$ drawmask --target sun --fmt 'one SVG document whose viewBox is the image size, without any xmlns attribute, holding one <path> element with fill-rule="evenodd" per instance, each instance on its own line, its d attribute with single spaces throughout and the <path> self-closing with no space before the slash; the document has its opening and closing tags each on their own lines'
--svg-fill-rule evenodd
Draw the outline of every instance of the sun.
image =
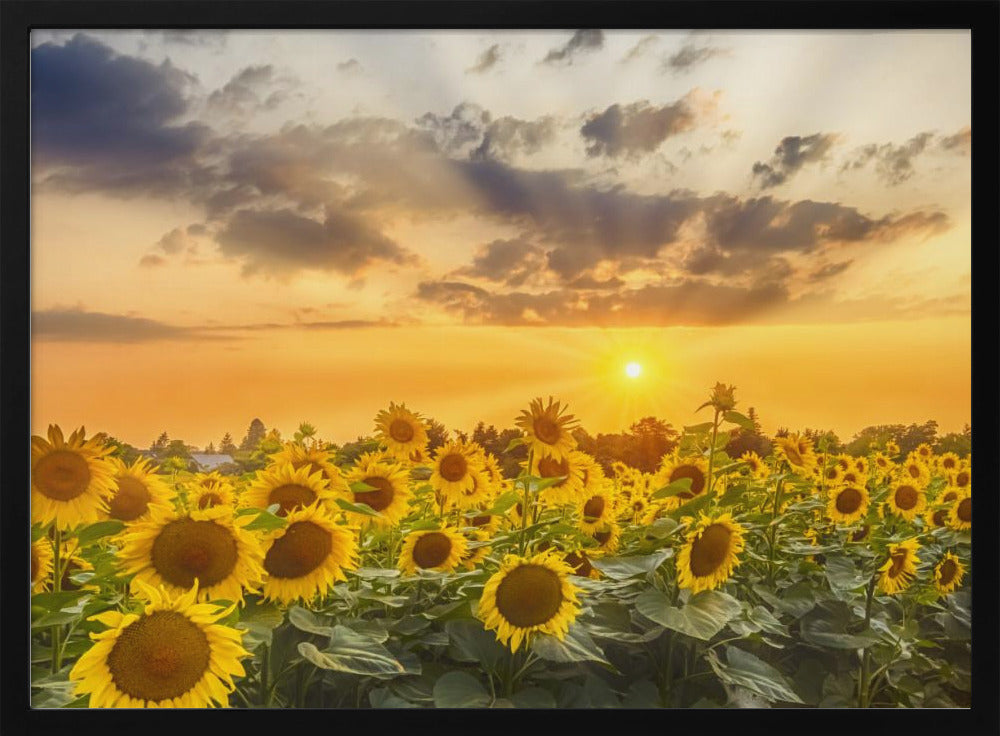
<svg viewBox="0 0 1000 736">
<path fill-rule="evenodd" d="M 628 377 L 632 379 L 636 378 L 640 375 L 642 371 L 642 367 L 639 363 L 635 362 L 629 362 L 625 367 L 625 372 Z"/>
</svg>

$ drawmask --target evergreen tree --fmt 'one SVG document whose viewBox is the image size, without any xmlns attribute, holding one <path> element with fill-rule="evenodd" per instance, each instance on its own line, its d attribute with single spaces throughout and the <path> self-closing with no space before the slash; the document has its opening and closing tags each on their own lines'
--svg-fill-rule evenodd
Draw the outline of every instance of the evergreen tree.
<svg viewBox="0 0 1000 736">
<path fill-rule="evenodd" d="M 251 452 L 256 449 L 267 433 L 265 425 L 259 418 L 255 418 L 251 423 L 245 436 L 239 447 L 240 451 Z"/>
<path fill-rule="evenodd" d="M 170 440 L 166 431 L 164 431 L 150 447 L 150 451 L 154 453 L 158 457 L 165 451 L 169 444 Z"/>
<path fill-rule="evenodd" d="M 219 448 L 219 453 L 233 455 L 237 450 L 237 448 L 233 441 L 231 434 L 227 432 L 222 439 Z"/>
<path fill-rule="evenodd" d="M 211 442 L 206 446 L 205 450 L 205 454 L 216 454 L 216 450 L 213 442 Z"/>
</svg>

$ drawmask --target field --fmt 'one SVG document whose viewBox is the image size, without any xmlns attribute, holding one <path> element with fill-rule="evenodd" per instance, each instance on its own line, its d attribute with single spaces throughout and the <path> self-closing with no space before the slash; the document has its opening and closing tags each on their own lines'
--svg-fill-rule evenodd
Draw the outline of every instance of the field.
<svg viewBox="0 0 1000 736">
<path fill-rule="evenodd" d="M 34 707 L 455 708 L 967 707 L 970 703 L 971 459 L 924 444 L 905 452 L 890 439 L 856 455 L 829 452 L 823 441 L 792 433 L 773 437 L 771 454 L 730 457 L 723 448 L 753 421 L 738 411 L 732 388 L 718 384 L 702 407 L 706 422 L 687 427 L 653 473 L 615 462 L 608 470 L 577 448 L 574 419 L 562 402 L 535 400 L 516 419 L 521 433 L 501 454 L 526 456 L 515 478 L 504 475 L 503 461 L 471 441 L 450 440 L 431 449 L 422 417 L 395 403 L 375 417 L 377 432 L 366 451 L 350 459 L 303 427 L 294 440 L 278 444 L 258 471 L 236 475 L 157 467 L 145 458 L 123 463 L 117 446 L 51 426 L 47 437 L 32 437 L 32 703 Z"/>
</svg>

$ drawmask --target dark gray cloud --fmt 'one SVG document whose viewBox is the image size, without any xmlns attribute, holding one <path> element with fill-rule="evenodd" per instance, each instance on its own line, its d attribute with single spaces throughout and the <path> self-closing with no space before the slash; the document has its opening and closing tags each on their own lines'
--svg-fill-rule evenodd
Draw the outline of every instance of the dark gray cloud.
<svg viewBox="0 0 1000 736">
<path fill-rule="evenodd" d="M 648 35 L 641 38 L 626 54 L 620 61 L 622 63 L 627 63 L 643 56 L 648 52 L 651 47 L 657 43 L 658 39 L 655 35 Z"/>
<path fill-rule="evenodd" d="M 548 64 L 572 64 L 575 57 L 580 53 L 595 51 L 603 47 L 604 41 L 604 36 L 602 31 L 598 29 L 587 29 L 585 30 L 577 30 L 564 46 L 550 50 L 541 63 Z"/>
<path fill-rule="evenodd" d="M 663 65 L 665 69 L 675 74 L 684 73 L 714 57 L 729 56 L 729 51 L 720 47 L 706 46 L 698 46 L 689 40 L 675 53 L 664 59 Z"/>
<path fill-rule="evenodd" d="M 479 56 L 475 64 L 466 70 L 466 73 L 483 73 L 493 68 L 502 58 L 501 48 L 499 44 L 493 44 Z"/>
<path fill-rule="evenodd" d="M 843 164 L 841 171 L 862 169 L 874 161 L 876 176 L 889 186 L 896 186 L 911 178 L 915 172 L 913 161 L 925 152 L 934 136 L 932 132 L 921 132 L 902 145 L 888 143 L 880 145 L 870 144 L 857 149 L 852 158 Z"/>
<path fill-rule="evenodd" d="M 192 328 L 180 327 L 145 318 L 86 311 L 82 309 L 52 309 L 33 312 L 31 326 L 33 339 L 65 341 L 128 343 L 164 340 L 209 339 L 211 336 L 201 335 Z"/>
<path fill-rule="evenodd" d="M 485 130 L 479 146 L 469 154 L 474 158 L 506 160 L 518 154 L 530 155 L 538 152 L 541 148 L 555 140 L 558 125 L 553 117 L 545 117 L 532 121 L 521 120 L 510 116 L 506 116 L 492 121 Z"/>
<path fill-rule="evenodd" d="M 361 63 L 354 57 L 343 62 L 338 63 L 336 66 L 337 71 L 346 74 L 352 75 L 361 73 L 363 70 Z"/>
<path fill-rule="evenodd" d="M 521 286 L 532 277 L 544 272 L 546 265 L 545 252 L 538 246 L 521 238 L 510 240 L 495 240 L 481 247 L 470 266 L 456 271 L 455 275 L 481 278 L 515 287 Z"/>
<path fill-rule="evenodd" d="M 848 269 L 852 265 L 853 260 L 826 264 L 809 274 L 809 280 L 814 282 L 828 279 L 841 273 Z"/>
<path fill-rule="evenodd" d="M 224 256 L 244 259 L 245 275 L 262 274 L 290 275 L 303 269 L 315 269 L 354 274 L 377 262 L 396 264 L 414 263 L 413 257 L 361 217 L 353 213 L 328 207 L 324 221 L 320 222 L 287 209 L 261 211 L 244 209 L 236 212 L 216 238 Z"/>
<path fill-rule="evenodd" d="M 170 29 L 168 30 L 143 30 L 144 35 L 151 38 L 160 37 L 164 43 L 190 47 L 224 47 L 227 42 L 226 36 L 228 32 L 224 30 L 192 30 Z"/>
<path fill-rule="evenodd" d="M 479 105 L 462 101 L 447 117 L 430 112 L 426 113 L 415 121 L 418 127 L 430 132 L 441 150 L 451 153 L 463 153 L 462 149 L 470 145 L 479 143 L 487 126 L 491 120 L 491 114 Z"/>
<path fill-rule="evenodd" d="M 778 186 L 786 181 L 808 163 L 814 163 L 824 160 L 828 152 L 838 139 L 836 134 L 816 133 L 808 136 L 788 136 L 782 139 L 769 162 L 755 162 L 752 168 L 752 176 L 761 189 Z"/>
<path fill-rule="evenodd" d="M 971 152 L 971 127 L 965 127 L 954 134 L 950 136 L 942 137 L 938 143 L 943 150 L 961 155 L 969 155 Z"/>
<path fill-rule="evenodd" d="M 194 156 L 211 134 L 206 125 L 175 122 L 190 109 L 186 91 L 195 78 L 173 66 L 168 59 L 158 66 L 139 59 L 114 53 L 110 48 L 84 34 L 78 34 L 61 46 L 46 42 L 31 51 L 32 159 L 37 172 L 48 174 L 51 182 L 73 190 L 111 189 L 125 196 L 151 191 L 168 192 L 191 186 L 203 170 L 195 165 Z"/>
<path fill-rule="evenodd" d="M 587 153 L 592 157 L 603 155 L 611 157 L 647 154 L 657 149 L 667 138 L 694 129 L 703 110 L 694 104 L 692 95 L 688 95 L 672 103 L 659 107 L 653 106 L 647 101 L 640 101 L 624 106 L 617 103 L 606 108 L 603 112 L 590 116 L 580 129 L 581 136 L 588 142 Z"/>
<path fill-rule="evenodd" d="M 249 66 L 239 71 L 221 88 L 214 91 L 209 95 L 207 103 L 210 110 L 233 116 L 246 116 L 259 111 L 274 109 L 288 98 L 290 90 L 294 85 L 293 79 L 277 77 L 273 66 L 268 64 Z"/>
<path fill-rule="evenodd" d="M 585 290 L 617 290 L 624 286 L 625 282 L 617 277 L 610 277 L 604 280 L 599 280 L 589 275 L 585 275 L 576 278 L 566 284 L 566 288 L 570 289 Z"/>
</svg>

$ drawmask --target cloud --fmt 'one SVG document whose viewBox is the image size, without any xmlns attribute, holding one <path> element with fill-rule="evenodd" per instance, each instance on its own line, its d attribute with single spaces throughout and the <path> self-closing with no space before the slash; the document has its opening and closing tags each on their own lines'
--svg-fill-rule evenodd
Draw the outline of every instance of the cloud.
<svg viewBox="0 0 1000 736">
<path fill-rule="evenodd" d="M 502 56 L 499 44 L 493 44 L 479 56 L 475 64 L 467 69 L 465 73 L 483 73 L 493 68 L 501 60 Z"/>
<path fill-rule="evenodd" d="M 414 262 L 413 256 L 382 234 L 370 223 L 358 215 L 331 207 L 327 208 L 325 219 L 321 222 L 286 209 L 257 211 L 245 209 L 236 212 L 216 238 L 224 256 L 243 259 L 245 276 L 259 274 L 286 276 L 308 269 L 333 271 L 353 276 L 376 262 L 391 264 L 406 264 Z"/>
<path fill-rule="evenodd" d="M 541 63 L 548 64 L 558 64 L 564 62 L 568 65 L 572 64 L 577 54 L 598 50 L 604 46 L 604 36 L 602 31 L 598 29 L 588 29 L 586 30 L 577 30 L 565 45 L 557 49 L 550 50 Z"/>
<path fill-rule="evenodd" d="M 87 311 L 80 309 L 51 309 L 33 312 L 31 327 L 33 339 L 60 341 L 131 343 L 164 340 L 207 339 L 211 336 L 198 335 L 197 331 L 191 328 L 174 326 L 151 319 Z"/>
<path fill-rule="evenodd" d="M 343 62 L 338 63 L 336 66 L 337 71 L 346 74 L 351 75 L 360 74 L 363 70 L 363 68 L 359 61 L 354 57 Z"/>
<path fill-rule="evenodd" d="M 693 90 L 682 98 L 672 103 L 657 107 L 644 100 L 628 105 L 613 104 L 600 113 L 590 116 L 580 129 L 581 136 L 588 142 L 587 153 L 591 158 L 602 155 L 612 157 L 635 156 L 652 152 L 669 137 L 694 129 L 699 119 L 715 108 L 717 97 L 704 98 L 697 90 Z"/>
<path fill-rule="evenodd" d="M 273 66 L 269 64 L 248 66 L 238 72 L 221 88 L 214 91 L 209 95 L 207 102 L 208 108 L 212 111 L 232 116 L 247 116 L 258 111 L 274 109 L 288 97 L 290 89 L 295 85 L 294 80 L 286 77 L 277 77 Z"/>
<path fill-rule="evenodd" d="M 157 254 L 147 254 L 140 259 L 139 264 L 141 267 L 152 268 L 163 266 L 168 263 L 167 259 Z"/>
<path fill-rule="evenodd" d="M 939 143 L 940 149 L 960 155 L 969 155 L 971 152 L 971 127 L 965 127 L 954 134 L 940 139 Z"/>
<path fill-rule="evenodd" d="M 641 38 L 626 54 L 620 61 L 620 63 L 627 63 L 632 61 L 645 55 L 651 47 L 657 43 L 659 39 L 653 35 L 648 35 Z"/>
<path fill-rule="evenodd" d="M 479 143 L 487 126 L 490 122 L 491 116 L 487 110 L 473 103 L 461 102 L 447 117 L 430 112 L 426 113 L 415 121 L 419 127 L 429 131 L 440 149 L 450 153 L 456 153 L 469 144 Z"/>
<path fill-rule="evenodd" d="M 665 69 L 675 74 L 685 73 L 714 57 L 729 56 L 729 50 L 718 47 L 706 46 L 697 46 L 689 40 L 675 53 L 664 60 L 663 65 Z"/>
<path fill-rule="evenodd" d="M 508 160 L 518 154 L 530 155 L 535 153 L 548 144 L 555 140 L 557 129 L 555 118 L 548 116 L 532 121 L 520 120 L 509 115 L 491 122 L 485 130 L 480 145 L 469 154 L 474 158 L 501 160 Z"/>
<path fill-rule="evenodd" d="M 842 273 L 852 265 L 853 260 L 848 260 L 842 262 L 826 264 L 809 274 L 809 280 L 813 282 L 825 280 Z"/>
<path fill-rule="evenodd" d="M 816 133 L 808 136 L 789 136 L 782 139 L 769 162 L 755 162 L 752 168 L 752 176 L 761 189 L 771 188 L 783 183 L 807 164 L 824 160 L 828 152 L 838 139 L 837 134 Z"/>
<path fill-rule="evenodd" d="M 177 122 L 191 107 L 186 93 L 195 78 L 173 66 L 168 59 L 158 66 L 137 58 L 116 54 L 107 46 L 84 34 L 77 34 L 64 45 L 43 44 L 31 50 L 32 165 L 41 173 L 49 173 L 48 182 L 74 190 L 109 189 L 126 196 L 152 191 L 161 193 L 174 192 L 190 186 L 199 173 L 194 155 L 210 136 L 208 127 L 198 122 Z"/>
<path fill-rule="evenodd" d="M 456 271 L 454 275 L 483 278 L 491 281 L 500 282 L 513 287 L 521 286 L 533 276 L 545 270 L 546 261 L 543 249 L 523 239 L 495 240 L 481 247 L 470 266 Z"/>
<path fill-rule="evenodd" d="M 857 149 L 852 157 L 841 166 L 842 171 L 862 169 L 874 161 L 876 176 L 888 186 L 897 186 L 912 177 L 915 172 L 913 161 L 924 153 L 934 136 L 932 132 L 922 132 L 912 138 L 904 144 L 899 146 L 889 143 L 880 145 L 870 144 Z"/>
</svg>

